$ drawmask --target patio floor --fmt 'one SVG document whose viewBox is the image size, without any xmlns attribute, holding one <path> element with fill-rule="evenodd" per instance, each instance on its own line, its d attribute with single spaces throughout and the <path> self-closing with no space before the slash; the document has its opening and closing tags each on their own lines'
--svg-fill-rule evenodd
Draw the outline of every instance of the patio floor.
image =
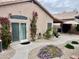
<svg viewBox="0 0 79 59">
<path fill-rule="evenodd" d="M 56 45 L 63 44 L 68 41 L 75 40 L 79 40 L 79 35 L 69 34 L 60 34 L 60 37 L 58 38 L 53 37 L 55 38 L 51 38 L 51 40 L 38 40 L 27 45 L 22 45 L 17 43 L 13 43 L 11 44 L 12 46 L 16 51 L 15 55 L 10 59 L 28 59 L 28 53 L 33 49 L 37 47 L 45 45 L 50 44 Z"/>
</svg>

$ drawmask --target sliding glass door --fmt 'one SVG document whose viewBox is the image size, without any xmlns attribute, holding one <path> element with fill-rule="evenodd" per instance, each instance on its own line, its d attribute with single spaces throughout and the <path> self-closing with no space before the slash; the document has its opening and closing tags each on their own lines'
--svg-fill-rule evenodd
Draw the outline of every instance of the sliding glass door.
<svg viewBox="0 0 79 59">
<path fill-rule="evenodd" d="M 20 34 L 20 40 L 25 40 L 26 38 L 26 23 L 21 23 L 20 26 L 20 31 L 19 36 Z"/>
<path fill-rule="evenodd" d="M 25 41 L 26 39 L 27 34 L 26 29 L 26 23 L 12 23 L 12 40 L 15 41 Z"/>
<path fill-rule="evenodd" d="M 19 23 L 12 23 L 12 41 L 19 41 Z"/>
</svg>

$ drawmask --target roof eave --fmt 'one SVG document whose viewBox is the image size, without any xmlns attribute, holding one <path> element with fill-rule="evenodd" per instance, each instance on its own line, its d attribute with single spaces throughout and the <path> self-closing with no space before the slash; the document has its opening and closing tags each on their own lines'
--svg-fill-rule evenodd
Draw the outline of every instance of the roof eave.
<svg viewBox="0 0 79 59">
<path fill-rule="evenodd" d="M 0 7 L 3 6 L 16 4 L 28 2 L 32 2 L 39 6 L 42 10 L 43 10 L 55 21 L 62 22 L 58 20 L 53 17 L 52 14 L 49 13 L 39 2 L 35 0 L 23 1 L 19 0 L 21 1 L 18 1 L 14 2 L 16 1 L 11 2 L 7 3 L 9 2 L 5 3 L 1 3 L 0 6 Z"/>
<path fill-rule="evenodd" d="M 20 1 L 15 1 L 3 2 L 0 3 L 0 7 L 3 6 L 11 5 L 16 4 L 27 2 L 33 2 L 31 0 L 27 1 L 22 1 L 18 0 Z"/>
</svg>

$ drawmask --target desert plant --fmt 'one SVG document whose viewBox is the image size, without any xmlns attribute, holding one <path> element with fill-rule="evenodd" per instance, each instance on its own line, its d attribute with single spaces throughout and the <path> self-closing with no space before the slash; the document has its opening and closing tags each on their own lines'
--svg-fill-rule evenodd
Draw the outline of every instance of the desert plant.
<svg viewBox="0 0 79 59">
<path fill-rule="evenodd" d="M 58 31 L 55 27 L 53 30 L 53 34 L 57 39 L 60 35 L 58 33 Z"/>
<path fill-rule="evenodd" d="M 52 37 L 53 32 L 52 28 L 48 28 L 44 34 L 43 35 L 45 39 L 48 39 Z"/>
<path fill-rule="evenodd" d="M 2 45 L 3 49 L 7 49 L 9 46 L 11 42 L 11 37 L 9 29 L 9 25 L 5 24 L 6 25 L 2 25 L 2 35 L 1 33 Z"/>
<path fill-rule="evenodd" d="M 65 47 L 69 49 L 75 49 L 73 48 L 75 47 L 70 44 L 66 44 Z"/>
<path fill-rule="evenodd" d="M 11 41 L 10 28 L 9 24 L 10 26 L 10 21 L 7 19 L 9 18 L 3 17 L 0 18 L 1 28 L 1 33 L 2 45 L 3 49 L 7 49 L 11 42 Z"/>
<path fill-rule="evenodd" d="M 79 44 L 77 41 L 73 41 L 70 43 L 75 44 Z"/>
<path fill-rule="evenodd" d="M 37 24 L 37 15 L 38 17 L 37 12 L 33 12 L 33 16 L 30 24 L 31 35 L 32 41 L 35 41 L 37 29 L 36 22 Z"/>
</svg>

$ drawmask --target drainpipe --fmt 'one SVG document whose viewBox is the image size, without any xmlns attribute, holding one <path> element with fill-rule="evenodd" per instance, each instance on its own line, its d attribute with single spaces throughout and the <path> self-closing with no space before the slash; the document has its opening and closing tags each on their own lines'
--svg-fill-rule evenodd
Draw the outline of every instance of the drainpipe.
<svg viewBox="0 0 79 59">
<path fill-rule="evenodd" d="M 0 23 L 0 52 L 2 52 L 2 45 L 1 34 L 1 29 L 2 27 Z"/>
<path fill-rule="evenodd" d="M 0 52 L 2 52 L 2 40 L 0 40 Z"/>
</svg>

